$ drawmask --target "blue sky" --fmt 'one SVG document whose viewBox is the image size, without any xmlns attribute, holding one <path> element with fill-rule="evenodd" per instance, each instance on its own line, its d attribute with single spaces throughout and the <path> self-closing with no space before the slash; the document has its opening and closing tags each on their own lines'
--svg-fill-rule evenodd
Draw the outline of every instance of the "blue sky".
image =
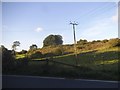
<svg viewBox="0 0 120 90">
<path fill-rule="evenodd" d="M 40 48 L 43 46 L 43 41 L 48 35 L 53 34 L 58 34 L 63 36 L 63 44 L 72 44 L 73 42 L 73 32 L 72 27 L 69 23 L 71 22 L 69 21 L 75 21 L 79 23 L 80 24 L 76 26 L 76 36 L 77 40 L 82 39 L 87 39 L 88 41 L 97 40 L 107 39 L 114 38 L 118 37 L 118 26 L 117 19 L 118 15 L 117 8 L 117 4 L 114 2 L 74 2 L 76 3 L 70 2 L 72 3 L 64 2 L 26 2 L 3 2 L 2 5 L 2 44 L 9 49 L 11 49 L 12 43 L 17 40 L 20 41 L 21 44 L 18 50 L 24 49 L 28 50 L 30 45 L 35 44 Z"/>
</svg>

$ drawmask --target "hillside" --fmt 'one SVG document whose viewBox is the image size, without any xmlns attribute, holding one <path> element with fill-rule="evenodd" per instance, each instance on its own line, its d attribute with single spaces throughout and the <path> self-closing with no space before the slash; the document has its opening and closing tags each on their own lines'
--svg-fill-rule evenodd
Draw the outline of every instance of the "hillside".
<svg viewBox="0 0 120 90">
<path fill-rule="evenodd" d="M 100 40 L 88 42 L 87 40 L 87 42 L 83 40 L 78 41 L 77 46 L 76 44 L 77 52 L 78 54 L 82 52 L 92 51 L 97 50 L 107 49 L 113 47 L 120 46 L 120 39 L 116 38 L 108 40 L 104 39 L 106 40 L 101 40 L 100 42 Z M 63 45 L 49 46 L 37 49 L 37 50 L 32 51 L 28 51 L 28 56 L 29 56 L 36 53 L 36 52 L 40 52 L 41 54 L 40 53 L 41 56 L 39 57 L 46 57 L 59 56 L 69 54 L 74 54 L 75 51 L 74 46 L 73 44 L 69 45 Z M 38 56 L 39 54 L 37 54 L 38 59 L 39 58 Z"/>
<path fill-rule="evenodd" d="M 75 54 L 68 54 L 60 56 L 55 56 L 52 58 L 51 58 L 49 62 L 46 62 L 46 60 L 42 60 L 41 58 L 35 58 L 29 61 L 27 65 L 25 64 L 24 66 L 24 59 L 18 59 L 17 62 L 22 60 L 23 64 L 21 66 L 17 66 L 17 68 L 11 71 L 7 71 L 6 74 L 28 75 L 41 76 L 58 77 L 62 77 L 71 79 L 72 78 L 87 79 L 91 79 L 108 80 L 119 80 L 119 71 L 118 69 L 119 63 L 120 47 L 116 47 L 118 46 L 114 47 L 111 47 L 106 49 L 102 49 L 90 51 L 83 51 L 77 54 L 77 60 L 74 55 Z M 77 66 L 79 67 L 76 67 L 76 59 L 78 63 Z"/>
<path fill-rule="evenodd" d="M 73 45 L 69 45 L 53 46 L 43 47 L 43 48 L 31 51 L 28 51 L 27 54 L 21 54 L 17 55 L 17 59 L 15 61 L 15 68 L 2 72 L 5 74 L 25 75 L 46 76 L 57 77 L 74 78 L 93 79 L 112 80 L 119 80 L 119 73 L 118 66 L 120 63 L 119 64 L 120 47 L 119 39 L 109 39 L 111 40 L 99 41 L 94 41 L 85 43 L 81 42 L 84 44 L 78 43 L 77 46 L 77 59 L 75 56 L 74 51 L 74 47 Z M 46 57 L 51 57 L 48 61 L 46 58 Z M 23 58 L 28 55 L 29 57 L 27 58 Z M 63 52 L 61 54 L 61 51 L 65 51 Z"/>
</svg>

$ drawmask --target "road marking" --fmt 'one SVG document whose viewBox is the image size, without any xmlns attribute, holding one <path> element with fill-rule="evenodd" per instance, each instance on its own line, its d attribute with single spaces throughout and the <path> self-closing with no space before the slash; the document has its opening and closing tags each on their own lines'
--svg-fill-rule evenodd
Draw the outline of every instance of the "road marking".
<svg viewBox="0 0 120 90">
<path fill-rule="evenodd" d="M 85 79 L 74 79 L 77 80 L 90 81 L 94 81 L 103 82 L 107 82 L 118 83 L 120 81 L 113 81 L 101 80 L 97 80 Z"/>
<path fill-rule="evenodd" d="M 51 79 L 66 79 L 64 78 L 55 77 L 51 77 L 39 76 L 32 76 L 20 75 L 1 75 L 4 76 L 17 77 L 24 77 L 37 78 L 45 78 L 48 79 L 46 78 Z"/>
</svg>

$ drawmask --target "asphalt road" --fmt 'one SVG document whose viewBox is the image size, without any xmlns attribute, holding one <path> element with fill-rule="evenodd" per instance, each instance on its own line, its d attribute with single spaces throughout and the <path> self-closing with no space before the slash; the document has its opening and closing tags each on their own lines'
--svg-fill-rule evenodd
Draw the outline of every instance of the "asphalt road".
<svg viewBox="0 0 120 90">
<path fill-rule="evenodd" d="M 57 78 L 42 77 L 34 76 L 21 76 L 9 75 L 5 75 L 3 76 L 2 77 L 2 88 L 118 88 L 118 82 L 116 81 L 110 81 L 94 80 L 78 79 L 73 79 L 75 80 L 71 79 Z"/>
</svg>

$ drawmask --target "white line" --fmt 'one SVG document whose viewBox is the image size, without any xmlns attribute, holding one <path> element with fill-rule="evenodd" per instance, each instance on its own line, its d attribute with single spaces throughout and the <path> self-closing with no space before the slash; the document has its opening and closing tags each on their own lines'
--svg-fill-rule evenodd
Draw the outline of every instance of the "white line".
<svg viewBox="0 0 120 90">
<path fill-rule="evenodd" d="M 101 80 L 97 80 L 85 79 L 74 79 L 77 80 L 90 81 L 94 81 L 103 82 L 107 82 L 118 83 L 120 81 L 113 81 Z"/>
<path fill-rule="evenodd" d="M 66 79 L 64 78 L 52 77 L 39 76 L 32 76 L 20 75 L 3 75 L 1 76 L 5 76 L 16 77 L 24 77 L 37 78 L 45 78 L 48 79 L 46 78 L 51 79 Z"/>
<path fill-rule="evenodd" d="M 39 78 L 52 79 L 64 79 L 65 81 L 66 78 L 53 77 L 47 77 L 43 76 L 45 77 L 41 76 L 31 76 L 19 75 L 1 75 L 4 76 L 17 77 L 26 77 L 35 78 Z M 120 81 L 113 81 L 101 80 L 96 80 L 84 79 L 69 79 L 68 77 L 68 80 L 74 80 L 87 81 L 94 81 L 101 82 L 105 82 L 118 83 Z"/>
</svg>

